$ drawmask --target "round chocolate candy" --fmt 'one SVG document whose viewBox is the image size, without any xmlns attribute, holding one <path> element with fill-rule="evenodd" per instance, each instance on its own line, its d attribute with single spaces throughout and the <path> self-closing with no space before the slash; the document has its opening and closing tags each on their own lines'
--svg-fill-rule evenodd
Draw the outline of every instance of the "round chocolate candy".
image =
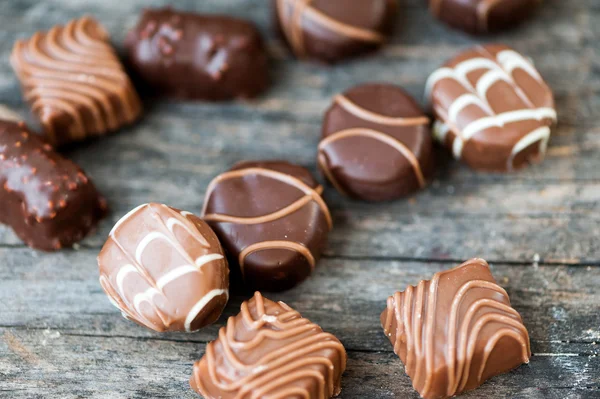
<svg viewBox="0 0 600 399">
<path fill-rule="evenodd" d="M 215 234 L 205 222 L 190 213 L 159 204 L 152 203 L 139 206 L 125 216 L 115 225 L 98 257 L 100 273 L 100 284 L 113 304 L 120 309 L 125 317 L 158 332 L 171 331 L 195 331 L 217 320 L 228 300 L 229 270 L 222 248 Z"/>
<path fill-rule="evenodd" d="M 426 96 L 430 99 L 437 121 L 434 126 L 434 137 L 450 148 L 457 159 L 463 159 L 471 168 L 489 171 L 510 171 L 543 160 L 551 132 L 550 127 L 556 120 L 557 116 L 552 92 L 531 62 L 515 51 L 505 45 L 488 45 L 475 47 L 460 54 L 432 74 L 428 80 Z"/>
<path fill-rule="evenodd" d="M 273 0 L 277 27 L 291 49 L 297 57 L 315 59 L 328 63 L 332 63 L 379 48 L 385 41 L 392 29 L 396 18 L 397 0 Z"/>
<path fill-rule="evenodd" d="M 541 0 L 429 0 L 429 6 L 431 11 L 436 17 L 454 28 L 462 30 L 472 34 L 482 34 L 490 32 L 494 32 L 509 28 L 521 22 L 531 16 L 536 8 L 541 2 Z"/>
<path fill-rule="evenodd" d="M 321 196 L 322 188 L 305 168 L 282 161 L 240 162 L 230 170 L 214 179 L 207 188 L 203 217 L 217 233 L 230 258 L 230 264 L 237 264 L 246 284 L 249 288 L 271 291 L 281 291 L 292 287 L 305 279 L 312 271 L 325 245 L 332 223 L 330 213 Z"/>
<path fill-rule="evenodd" d="M 432 169 L 432 143 L 429 125 L 429 119 L 414 100 L 401 88 L 388 84 L 365 84 L 353 88 L 342 94 L 336 96 L 324 119 L 321 141 L 319 145 L 318 156 L 319 167 L 330 182 L 343 194 L 356 198 L 371 201 L 381 201 L 395 199 L 414 192 L 425 186 L 426 180 Z"/>
</svg>

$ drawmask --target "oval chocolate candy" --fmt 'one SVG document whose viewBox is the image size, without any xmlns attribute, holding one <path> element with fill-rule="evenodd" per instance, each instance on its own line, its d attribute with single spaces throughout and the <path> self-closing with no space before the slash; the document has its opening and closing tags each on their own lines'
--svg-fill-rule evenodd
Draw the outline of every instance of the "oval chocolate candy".
<svg viewBox="0 0 600 399">
<path fill-rule="evenodd" d="M 474 169 L 490 171 L 509 171 L 523 167 L 530 163 L 541 162 L 545 154 L 551 131 L 550 127 L 556 120 L 557 116 L 552 92 L 532 63 L 520 54 L 505 45 L 486 45 L 473 48 L 460 54 L 432 74 L 428 80 L 426 95 L 430 101 L 437 120 L 434 126 L 434 136 L 449 148 L 457 159 L 461 159 Z"/>
<path fill-rule="evenodd" d="M 319 145 L 318 158 L 319 167 L 330 182 L 343 194 L 356 198 L 371 201 L 379 201 L 395 199 L 414 192 L 424 187 L 432 168 L 432 143 L 429 125 L 429 119 L 414 100 L 401 88 L 388 84 L 364 84 L 353 88 L 342 94 L 336 96 L 332 105 L 326 113 L 323 124 L 322 139 Z"/>
<path fill-rule="evenodd" d="M 134 209 L 118 221 L 98 257 L 101 286 L 115 306 L 122 311 L 123 316 L 155 331 L 195 331 L 217 320 L 226 304 L 229 296 L 228 266 L 221 246 L 215 234 L 207 224 L 193 214 L 160 204 L 152 203 L 142 205 Z"/>
<path fill-rule="evenodd" d="M 237 265 L 247 286 L 254 289 L 277 291 L 288 289 L 303 281 L 312 271 L 326 243 L 329 230 L 332 226 L 331 215 L 321 195 L 322 188 L 306 168 L 281 161 L 265 161 L 261 162 L 243 162 L 234 166 L 231 170 L 216 177 L 208 186 L 202 215 L 218 235 L 230 258 L 230 263 Z"/>
</svg>

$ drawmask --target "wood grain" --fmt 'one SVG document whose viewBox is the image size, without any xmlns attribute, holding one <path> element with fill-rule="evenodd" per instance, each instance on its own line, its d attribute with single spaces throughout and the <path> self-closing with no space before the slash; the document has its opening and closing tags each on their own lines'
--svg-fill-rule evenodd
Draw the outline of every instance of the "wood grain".
<svg viewBox="0 0 600 399">
<path fill-rule="evenodd" d="M 125 321 L 109 303 L 98 284 L 96 256 L 113 224 L 131 208 L 153 200 L 199 213 L 208 181 L 240 160 L 285 158 L 316 170 L 315 159 L 322 115 L 334 95 L 358 83 L 376 80 L 401 84 L 420 101 L 427 75 L 458 51 L 479 42 L 504 42 L 529 55 L 555 92 L 559 121 L 544 163 L 510 175 L 477 173 L 450 159 L 443 149 L 438 149 L 438 170 L 431 185 L 414 197 L 392 203 L 368 204 L 347 200 L 328 187 L 325 194 L 335 222 L 326 253 L 311 278 L 295 289 L 269 297 L 283 300 L 342 340 L 349 352 L 349 365 L 343 380 L 342 399 L 417 398 L 377 319 L 388 295 L 472 256 L 487 257 L 500 284 L 505 287 L 530 332 L 534 356 L 529 365 L 493 379 L 464 398 L 600 398 L 600 311 L 600 204 L 600 44 L 600 4 L 595 0 L 546 0 L 534 19 L 512 31 L 488 38 L 472 38 L 438 23 L 428 12 L 424 0 L 402 0 L 397 31 L 390 44 L 377 54 L 333 67 L 296 62 L 270 29 L 270 14 L 266 0 L 179 0 L 177 8 L 235 15 L 255 21 L 265 35 L 273 60 L 273 87 L 265 96 L 253 102 L 213 104 L 147 100 L 144 120 L 105 139 L 86 143 L 66 152 L 90 174 L 108 199 L 112 213 L 79 248 L 48 255 L 27 249 L 7 227 L 0 226 L 0 398 L 197 398 L 187 385 L 193 362 L 203 355 L 205 344 L 215 338 L 226 317 L 238 313 L 240 303 L 252 294 L 236 290 L 220 322 L 194 334 L 157 334 Z M 16 0 L 0 4 L 0 102 L 16 109 L 33 124 L 7 59 L 15 40 L 85 14 L 92 14 L 108 28 L 118 48 L 142 7 L 163 5 L 161 0 Z"/>
</svg>

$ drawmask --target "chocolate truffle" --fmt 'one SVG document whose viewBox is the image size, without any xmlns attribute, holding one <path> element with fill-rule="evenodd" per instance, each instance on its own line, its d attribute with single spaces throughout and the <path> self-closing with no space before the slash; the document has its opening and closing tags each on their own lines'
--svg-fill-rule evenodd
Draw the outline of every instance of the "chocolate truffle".
<svg viewBox="0 0 600 399">
<path fill-rule="evenodd" d="M 344 347 L 334 335 L 325 332 L 317 325 L 304 318 L 296 311 L 284 303 L 270 301 L 257 292 L 251 300 L 242 303 L 240 314 L 229 318 L 226 326 L 220 329 L 218 339 L 208 344 L 204 355 L 201 360 L 195 363 L 190 383 L 192 388 L 207 399 L 264 398 L 320 398 L 327 399 L 338 395 L 341 390 L 341 377 L 345 369 L 347 357 Z"/>
<path fill-rule="evenodd" d="M 391 32 L 396 18 L 397 0 L 272 0 L 277 28 L 292 51 L 299 58 L 313 59 L 328 63 L 333 63 L 371 51 L 375 50 L 381 46 Z"/>
<path fill-rule="evenodd" d="M 55 146 L 60 146 L 75 141 L 80 141 L 92 136 L 99 136 L 133 122 L 141 113 L 140 101 L 114 50 L 110 44 L 108 34 L 100 24 L 91 18 L 84 17 L 73 21 L 64 26 L 57 26 L 45 33 L 37 33 L 28 40 L 16 42 L 11 57 L 11 63 L 21 83 L 25 97 L 42 123 L 48 142 Z"/>
<path fill-rule="evenodd" d="M 86 236 L 106 213 L 106 202 L 100 195 L 91 181 L 78 166 L 58 154 L 37 135 L 31 132 L 24 123 L 0 120 L 0 222 L 11 226 L 19 238 L 32 248 L 50 251 L 70 246 Z"/>
<path fill-rule="evenodd" d="M 266 89 L 269 83 L 268 72 L 268 59 L 262 37 L 253 23 L 227 16 L 203 15 L 175 11 L 169 8 L 145 10 L 138 24 L 129 34 L 126 40 L 126 45 L 128 52 L 128 62 L 142 84 L 147 85 L 154 93 L 185 99 L 214 101 L 256 97 Z"/>
<path fill-rule="evenodd" d="M 472 34 L 484 34 L 490 32 L 496 32 L 513 26 L 530 17 L 542 0 L 428 0 L 430 9 L 433 15 L 454 28 L 459 29 Z"/>
<path fill-rule="evenodd" d="M 449 148 L 457 159 L 463 159 L 471 168 L 488 171 L 511 171 L 543 160 L 551 132 L 550 127 L 557 118 L 552 91 L 530 61 L 509 47 L 502 45 L 486 45 L 473 48 L 460 54 L 432 74 L 427 83 L 427 96 L 431 103 L 437 121 L 434 127 L 435 138 Z"/>
<path fill-rule="evenodd" d="M 271 291 L 281 291 L 292 287 L 304 280 L 312 271 L 326 243 L 332 224 L 330 212 L 321 196 L 322 188 L 305 168 L 282 161 L 265 161 L 261 162 L 243 162 L 236 165 L 228 172 L 222 174 L 213 180 L 207 188 L 203 213 L 203 217 L 217 233 L 230 258 L 230 263 L 236 266 L 241 273 L 247 287 Z"/>
<path fill-rule="evenodd" d="M 391 200 L 414 192 L 425 186 L 427 177 L 432 170 L 432 144 L 429 120 L 416 102 L 400 88 L 389 84 L 363 84 L 336 96 L 324 119 L 321 141 L 318 148 L 318 162 L 321 170 L 327 178 L 341 193 L 355 198 L 373 201 Z"/>
<path fill-rule="evenodd" d="M 123 217 L 114 227 L 98 258 L 100 273 L 100 284 L 113 304 L 122 311 L 124 317 L 158 332 L 171 331 L 195 331 L 217 320 L 228 300 L 229 272 L 222 248 L 215 234 L 205 222 L 190 213 L 159 204 L 152 203 L 139 206 Z"/>
<path fill-rule="evenodd" d="M 381 322 L 386 335 L 394 346 L 394 351 L 404 363 L 406 372 L 412 380 L 413 386 L 424 399 L 448 398 L 479 386 L 489 378 L 506 372 L 528 362 L 531 355 L 528 333 L 518 312 L 512 308 L 507 292 L 496 283 L 485 260 L 481 259 L 472 259 L 453 269 L 436 273 L 430 281 L 421 281 L 416 287 L 410 286 L 403 292 L 398 292 L 387 299 L 387 308 L 381 315 Z"/>
</svg>

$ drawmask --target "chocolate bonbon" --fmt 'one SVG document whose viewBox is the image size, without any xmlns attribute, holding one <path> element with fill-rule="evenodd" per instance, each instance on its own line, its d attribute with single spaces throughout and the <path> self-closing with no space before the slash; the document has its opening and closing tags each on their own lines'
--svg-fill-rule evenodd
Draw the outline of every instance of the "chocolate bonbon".
<svg viewBox="0 0 600 399">
<path fill-rule="evenodd" d="M 37 135 L 29 130 L 24 123 L 0 120 L 0 223 L 6 224 L 12 227 L 17 235 L 30 247 L 47 251 L 51 251 L 70 246 L 84 238 L 97 224 L 107 211 L 106 202 L 100 195 L 91 181 L 78 166 L 58 154 Z"/>
<path fill-rule="evenodd" d="M 530 17 L 542 0 L 428 0 L 431 12 L 439 19 L 453 27 L 467 32 L 473 34 L 481 34 L 499 31 L 513 26 Z"/>
<path fill-rule="evenodd" d="M 255 97 L 267 88 L 269 81 L 267 53 L 260 33 L 252 23 L 227 16 L 203 15 L 176 11 L 169 8 L 145 9 L 138 24 L 129 34 L 126 40 L 129 63 L 143 85 L 148 85 L 155 93 L 185 99 L 208 100 L 224 100 Z"/>
<path fill-rule="evenodd" d="M 303 280 L 311 273 L 326 243 L 328 233 L 332 226 L 331 215 L 321 195 L 322 188 L 305 168 L 282 161 L 266 161 L 262 162 L 243 162 L 236 165 L 229 171 L 216 177 L 207 188 L 202 216 L 214 229 L 230 257 L 230 263 L 238 266 L 247 286 L 261 290 L 278 291 L 290 288 Z"/>
<path fill-rule="evenodd" d="M 21 83 L 26 100 L 31 104 L 33 111 L 40 119 L 49 142 L 56 147 L 75 141 L 80 141 L 92 136 L 102 135 L 133 122 L 141 113 L 140 101 L 114 50 L 111 46 L 107 32 L 97 21 L 87 16 L 73 21 L 63 26 L 56 26 L 44 34 L 39 32 L 29 39 L 15 44 L 11 57 L 11 63 Z"/>
<path fill-rule="evenodd" d="M 228 266 L 223 251 L 216 236 L 207 224 L 193 214 L 161 204 L 152 203 L 139 206 L 127 214 L 115 225 L 98 257 L 101 286 L 113 304 L 123 312 L 124 317 L 158 332 L 171 331 L 195 331 L 217 320 L 228 300 L 229 292 Z"/>
<path fill-rule="evenodd" d="M 387 84 L 363 84 L 335 97 L 333 105 L 328 109 L 323 122 L 322 139 L 319 145 L 318 160 L 320 169 L 332 184 L 342 193 L 356 198 L 374 201 L 390 200 L 409 194 L 425 186 L 426 180 L 432 169 L 432 144 L 429 119 L 411 97 L 399 87 Z"/>
<path fill-rule="evenodd" d="M 397 0 L 272 0 L 277 27 L 290 48 L 298 58 L 316 59 L 328 63 L 333 63 L 377 49 L 385 42 L 393 27 L 396 18 Z"/>
<path fill-rule="evenodd" d="M 190 383 L 192 388 L 207 399 L 262 398 L 319 398 L 326 399 L 339 395 L 341 388 L 341 377 L 345 369 L 347 357 L 344 347 L 334 335 L 325 332 L 317 325 L 304 318 L 296 311 L 284 303 L 271 301 L 257 292 L 251 300 L 242 303 L 241 312 L 236 316 L 230 317 L 226 326 L 220 329 L 218 339 L 208 344 L 204 355 L 201 360 L 195 363 Z"/>
<path fill-rule="evenodd" d="M 385 333 L 394 347 L 394 351 L 402 360 L 415 388 L 424 399 L 449 398 L 462 392 L 476 388 L 489 378 L 508 371 L 528 362 L 531 355 L 528 333 L 518 312 L 512 308 L 507 292 L 497 284 L 490 271 L 488 264 L 482 259 L 472 259 L 453 269 L 436 273 L 430 281 L 422 281 L 415 287 L 410 285 L 405 291 L 396 293 L 387 299 L 387 308 L 381 315 L 381 322 Z"/>
<path fill-rule="evenodd" d="M 511 171 L 533 163 L 542 162 L 551 132 L 550 127 L 556 120 L 556 112 L 552 92 L 532 63 L 514 50 L 504 45 L 486 45 L 473 48 L 460 54 L 432 74 L 428 80 L 426 95 L 431 102 L 437 121 L 434 127 L 434 136 L 451 150 L 455 157 L 462 160 L 474 169 L 493 171 Z"/>
</svg>

